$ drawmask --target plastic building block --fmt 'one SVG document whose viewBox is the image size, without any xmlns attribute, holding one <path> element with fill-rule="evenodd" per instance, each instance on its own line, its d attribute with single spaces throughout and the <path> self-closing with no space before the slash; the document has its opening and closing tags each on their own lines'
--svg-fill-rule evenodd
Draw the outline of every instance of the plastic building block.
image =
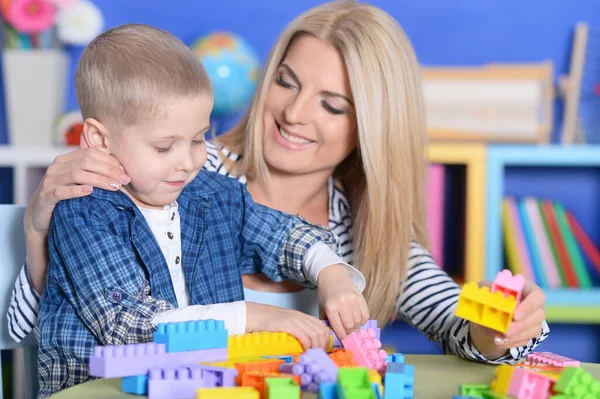
<svg viewBox="0 0 600 399">
<path fill-rule="evenodd" d="M 212 366 L 228 368 L 235 368 L 235 364 L 240 363 L 253 362 L 267 360 L 277 360 L 277 358 L 268 358 L 261 356 L 251 356 L 247 357 L 232 358 L 224 361 L 215 361 L 201 362 L 201 364 Z"/>
<path fill-rule="evenodd" d="M 463 396 L 471 396 L 475 398 L 481 398 L 483 393 L 489 391 L 490 387 L 484 384 L 461 384 L 459 387 L 459 394 Z"/>
<path fill-rule="evenodd" d="M 182 352 L 166 353 L 165 344 L 148 343 L 113 346 L 95 346 L 94 354 L 90 357 L 89 366 L 90 376 L 108 378 L 137 376 L 138 375 L 147 374 L 150 369 L 154 368 L 169 367 L 173 368 L 187 364 L 195 364 L 204 361 L 214 361 L 226 358 L 227 354 L 227 348 Z"/>
<path fill-rule="evenodd" d="M 300 353 L 304 352 L 301 344 L 295 337 L 283 332 L 261 332 L 231 336 L 228 342 L 229 358 L 237 358 L 255 356 L 269 356 L 287 354 L 285 355 Z"/>
<path fill-rule="evenodd" d="M 157 330 L 154 334 L 153 342 L 165 344 L 167 353 L 199 350 L 227 348 L 228 344 L 228 333 L 224 326 L 224 320 L 205 320 L 171 323 L 160 323 Z"/>
<path fill-rule="evenodd" d="M 375 330 L 371 329 L 361 330 L 350 334 L 341 341 L 345 349 L 353 352 L 355 361 L 361 366 L 376 370 L 383 372 L 387 355 L 385 351 L 380 349 L 381 347 L 381 342 L 377 339 Z"/>
<path fill-rule="evenodd" d="M 202 365 L 194 365 L 194 367 L 202 370 L 202 377 L 205 382 L 205 387 L 231 387 L 235 386 L 235 380 L 237 376 L 238 372 L 236 369 L 216 366 Z"/>
<path fill-rule="evenodd" d="M 198 389 L 196 392 L 196 399 L 260 399 L 260 395 L 259 391 L 254 388 L 250 387 L 231 387 L 227 388 L 214 388 Z"/>
<path fill-rule="evenodd" d="M 512 378 L 514 369 L 514 367 L 506 364 L 496 367 L 495 372 L 496 378 L 491 382 L 490 387 L 493 392 L 506 396 L 508 393 Z"/>
<path fill-rule="evenodd" d="M 281 365 L 283 364 L 283 361 L 279 359 L 274 359 L 270 360 L 266 359 L 260 359 L 262 360 L 248 362 L 238 363 L 234 364 L 238 374 L 235 381 L 236 385 L 241 385 L 243 375 L 249 372 L 257 372 L 278 373 Z"/>
<path fill-rule="evenodd" d="M 405 363 L 405 358 L 403 354 L 399 353 L 394 353 L 396 354 L 391 354 L 387 356 L 386 361 L 388 363 Z"/>
<path fill-rule="evenodd" d="M 456 316 L 482 325 L 501 332 L 506 332 L 512 320 L 513 314 L 516 307 L 516 301 L 512 296 L 506 297 L 500 292 L 492 293 L 488 286 L 478 287 L 477 283 L 468 283 L 463 286 L 460 294 L 456 311 Z"/>
<path fill-rule="evenodd" d="M 511 397 L 507 396 L 491 391 L 487 391 L 482 393 L 482 397 L 485 399 L 511 399 Z"/>
<path fill-rule="evenodd" d="M 337 380 L 338 368 L 335 364 L 323 350 L 315 348 L 307 351 L 299 357 L 299 362 L 295 364 L 284 364 L 280 366 L 280 371 L 299 376 L 302 390 L 314 393 L 318 393 L 320 384 L 326 382 L 334 382 Z"/>
<path fill-rule="evenodd" d="M 147 394 L 148 390 L 148 374 L 141 375 L 122 378 L 121 385 L 121 390 L 126 393 L 129 393 L 139 395 L 143 395 Z"/>
<path fill-rule="evenodd" d="M 353 360 L 354 354 L 350 351 L 343 349 L 335 349 L 329 355 L 330 359 L 339 367 L 357 367 L 360 365 Z"/>
<path fill-rule="evenodd" d="M 545 399 L 549 397 L 550 387 L 550 380 L 544 376 L 530 371 L 523 368 L 515 368 L 513 373 L 508 392 L 508 396 L 525 399 Z"/>
<path fill-rule="evenodd" d="M 581 368 L 567 367 L 561 376 L 558 382 L 553 387 L 554 392 L 561 393 L 570 398 L 597 398 L 600 394 L 600 381 L 594 379 L 594 377 L 588 372 Z"/>
<path fill-rule="evenodd" d="M 159 369 L 153 369 L 149 371 L 148 388 L 148 399 L 166 399 L 189 398 L 194 397 L 197 389 L 207 387 L 202 375 L 202 368 L 195 366 Z"/>
<path fill-rule="evenodd" d="M 266 379 L 286 379 L 291 380 L 296 386 L 300 387 L 300 377 L 295 375 L 287 374 L 283 374 L 271 372 L 246 372 L 242 377 L 240 386 L 248 386 L 256 388 L 259 392 L 262 399 L 267 397 L 266 390 Z"/>
<path fill-rule="evenodd" d="M 365 329 L 373 329 L 376 331 L 376 335 L 377 339 L 380 339 L 380 329 L 377 324 L 377 320 L 370 320 L 359 328 L 362 330 Z M 326 320 L 322 320 L 325 325 L 330 328 L 330 335 L 333 340 L 333 348 L 342 348 L 343 346 L 336 334 L 332 331 L 330 323 Z"/>
<path fill-rule="evenodd" d="M 493 283 L 492 288 L 492 293 L 497 292 L 502 292 L 506 296 L 511 296 L 515 298 L 517 304 L 520 304 L 521 294 L 525 281 L 525 277 L 519 274 L 513 275 L 509 269 L 499 271 Z"/>
<path fill-rule="evenodd" d="M 535 353 L 531 353 L 526 356 L 527 361 L 528 361 L 532 364 L 540 364 L 553 366 L 565 368 L 566 367 L 580 367 L 580 361 L 579 361 L 550 352 L 537 352 Z"/>
<path fill-rule="evenodd" d="M 265 378 L 266 390 L 266 399 L 299 399 L 301 394 L 299 385 L 295 383 L 293 379 L 289 378 Z"/>
<path fill-rule="evenodd" d="M 319 386 L 319 392 L 318 399 L 338 399 L 337 392 L 337 387 L 336 383 L 326 382 L 328 383 L 324 383 Z"/>
<path fill-rule="evenodd" d="M 289 355 L 279 355 L 277 356 L 262 356 L 262 358 L 271 359 L 280 359 L 284 361 L 286 363 L 294 363 L 293 356 Z"/>
<path fill-rule="evenodd" d="M 387 365 L 384 383 L 384 392 L 383 399 L 411 399 L 414 395 L 414 366 L 401 363 L 388 363 Z"/>
<path fill-rule="evenodd" d="M 340 368 L 338 375 L 337 394 L 338 399 L 376 399 L 376 395 L 370 382 L 368 376 L 368 369 L 363 367 L 359 368 Z"/>
<path fill-rule="evenodd" d="M 369 381 L 373 384 L 376 385 L 381 395 L 383 395 L 383 388 L 384 388 L 381 374 L 376 370 L 368 370 Z"/>
</svg>

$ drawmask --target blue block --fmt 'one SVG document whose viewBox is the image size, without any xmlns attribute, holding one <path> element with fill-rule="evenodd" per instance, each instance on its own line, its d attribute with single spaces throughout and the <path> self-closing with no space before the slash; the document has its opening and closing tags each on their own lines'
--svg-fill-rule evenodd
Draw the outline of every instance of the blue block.
<svg viewBox="0 0 600 399">
<path fill-rule="evenodd" d="M 228 344 L 228 335 L 227 331 L 224 327 L 224 320 L 206 320 L 170 323 L 160 323 L 157 330 L 154 334 L 153 342 L 165 344 L 167 353 L 214 349 L 227 348 Z"/>
<path fill-rule="evenodd" d="M 284 363 L 293 363 L 293 356 L 277 355 L 279 356 L 262 356 L 263 358 L 272 359 L 279 359 L 284 361 Z"/>
<path fill-rule="evenodd" d="M 398 363 L 388 363 L 384 380 L 384 399 L 410 399 L 414 397 L 414 366 Z"/>
<path fill-rule="evenodd" d="M 321 383 L 319 387 L 319 392 L 318 399 L 338 399 L 337 393 L 336 390 L 336 383 L 330 382 L 324 382 L 326 383 Z"/>
<path fill-rule="evenodd" d="M 386 361 L 389 363 L 405 363 L 405 358 L 403 354 L 399 353 L 394 353 L 396 354 L 391 354 L 387 356 Z"/>
<path fill-rule="evenodd" d="M 146 395 L 148 390 L 148 374 L 143 375 L 124 377 L 122 379 L 121 388 L 123 392 L 128 393 L 140 395 Z"/>
<path fill-rule="evenodd" d="M 383 399 L 382 393 L 380 392 L 379 385 L 377 383 L 373 383 L 373 391 L 374 389 L 376 399 Z"/>
</svg>

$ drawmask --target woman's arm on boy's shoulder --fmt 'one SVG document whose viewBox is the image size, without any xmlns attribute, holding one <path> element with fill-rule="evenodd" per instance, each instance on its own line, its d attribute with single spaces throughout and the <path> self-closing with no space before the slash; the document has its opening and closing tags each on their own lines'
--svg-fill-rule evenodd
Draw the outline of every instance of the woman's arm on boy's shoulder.
<svg viewBox="0 0 600 399">
<path fill-rule="evenodd" d="M 116 233 L 115 221 L 124 216 L 113 206 L 88 198 L 59 202 L 54 212 L 49 238 L 49 251 L 50 255 L 49 280 L 58 285 L 84 323 L 104 345 L 120 344 L 131 341 L 133 334 L 138 342 L 150 341 L 156 327 L 152 322 L 154 316 L 160 312 L 173 309 L 173 305 L 166 301 L 153 298 L 150 294 L 150 286 L 131 243 Z"/>
<path fill-rule="evenodd" d="M 15 282 L 7 314 L 9 335 L 17 342 L 23 340 L 35 327 L 37 323 L 38 306 L 40 297 L 31 284 L 28 276 L 27 263 L 22 268 Z"/>
</svg>

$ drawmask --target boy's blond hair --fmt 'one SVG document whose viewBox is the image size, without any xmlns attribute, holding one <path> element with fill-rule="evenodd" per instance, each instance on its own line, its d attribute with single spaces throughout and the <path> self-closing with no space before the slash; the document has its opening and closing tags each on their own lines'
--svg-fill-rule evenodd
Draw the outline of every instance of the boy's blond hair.
<svg viewBox="0 0 600 399">
<path fill-rule="evenodd" d="M 182 41 L 166 31 L 140 24 L 128 24 L 113 28 L 97 36 L 85 49 L 79 61 L 75 76 L 76 95 L 84 119 L 92 118 L 115 129 L 119 129 L 133 125 L 148 117 L 159 116 L 160 108 L 169 101 L 187 97 L 192 98 L 198 95 L 212 95 L 212 88 L 210 80 L 200 61 Z"/>
</svg>

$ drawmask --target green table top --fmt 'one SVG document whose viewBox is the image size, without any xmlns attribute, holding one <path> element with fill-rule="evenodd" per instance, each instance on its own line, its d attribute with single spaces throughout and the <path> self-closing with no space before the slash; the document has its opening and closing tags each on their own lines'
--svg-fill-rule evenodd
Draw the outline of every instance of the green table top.
<svg viewBox="0 0 600 399">
<path fill-rule="evenodd" d="M 464 360 L 454 356 L 436 355 L 405 355 L 406 363 L 415 365 L 415 397 L 429 399 L 446 399 L 458 394 L 458 384 L 489 384 L 494 378 L 494 371 L 496 366 L 487 365 Z M 91 399 L 102 398 L 106 399 L 137 398 L 143 398 L 142 396 L 126 394 L 120 391 L 120 379 L 98 379 L 62 391 L 53 396 L 52 399 L 59 399 L 80 398 Z M 581 363 L 581 367 L 592 373 L 596 379 L 600 379 L 600 364 Z M 315 398 L 316 395 L 305 394 L 303 398 Z"/>
</svg>

